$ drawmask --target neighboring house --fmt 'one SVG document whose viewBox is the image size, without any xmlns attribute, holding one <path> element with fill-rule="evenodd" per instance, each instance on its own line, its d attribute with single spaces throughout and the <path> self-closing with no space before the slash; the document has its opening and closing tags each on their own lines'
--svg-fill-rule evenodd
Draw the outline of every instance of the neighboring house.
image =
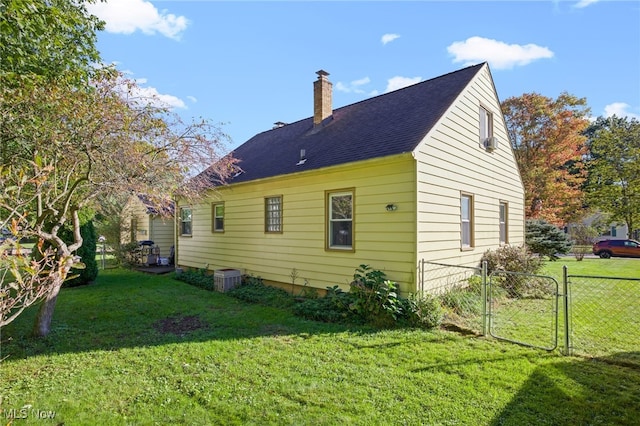
<svg viewBox="0 0 640 426">
<path fill-rule="evenodd" d="M 147 197 L 143 195 L 131 195 L 123 209 L 122 218 L 121 239 L 121 243 L 125 244 L 130 242 L 151 241 L 159 248 L 161 257 L 170 257 L 171 247 L 175 245 L 174 203 L 168 203 L 168 207 L 162 207 L 153 202 Z"/>
<path fill-rule="evenodd" d="M 594 226 L 603 231 L 595 240 L 614 239 L 628 239 L 626 238 L 638 239 L 640 235 L 640 230 L 636 230 L 633 232 L 628 232 L 628 226 L 624 223 L 609 222 L 608 215 L 601 213 L 595 213 L 583 219 L 582 224 L 586 226 Z M 606 229 L 602 224 L 607 224 Z M 569 225 L 567 229 L 571 227 L 573 225 Z"/>
<path fill-rule="evenodd" d="M 323 289 L 336 285 L 346 289 L 360 263 L 384 271 L 389 279 L 399 283 L 402 294 L 412 293 L 431 284 L 419 283 L 418 266 L 421 260 L 476 267 L 485 251 L 508 244 L 521 245 L 524 241 L 524 191 L 488 65 L 483 63 L 337 109 L 332 110 L 332 86 L 323 70 L 314 83 L 314 116 L 291 124 L 277 123 L 273 129 L 256 135 L 233 152 L 238 161 L 238 173 L 225 185 L 212 190 L 205 202 L 192 205 L 178 203 L 176 264 L 180 266 L 215 270 L 230 268 L 264 278 L 267 283 L 291 286 L 292 276 L 298 275 L 295 284 Z"/>
</svg>

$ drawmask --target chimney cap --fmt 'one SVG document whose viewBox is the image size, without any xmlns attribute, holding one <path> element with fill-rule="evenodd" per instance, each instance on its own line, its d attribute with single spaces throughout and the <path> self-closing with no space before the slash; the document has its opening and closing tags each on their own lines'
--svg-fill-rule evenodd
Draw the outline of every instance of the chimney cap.
<svg viewBox="0 0 640 426">
<path fill-rule="evenodd" d="M 331 75 L 326 71 L 321 69 L 315 73 L 318 75 L 318 79 L 322 79 L 327 77 L 325 76 Z"/>
</svg>

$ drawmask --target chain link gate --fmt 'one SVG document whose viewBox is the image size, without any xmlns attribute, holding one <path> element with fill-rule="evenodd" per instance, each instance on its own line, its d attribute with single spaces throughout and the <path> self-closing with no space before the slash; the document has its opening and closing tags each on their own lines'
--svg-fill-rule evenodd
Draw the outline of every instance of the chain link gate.
<svg viewBox="0 0 640 426">
<path fill-rule="evenodd" d="M 554 277 L 503 271 L 496 271 L 489 276 L 487 293 L 488 327 L 489 334 L 495 338 L 550 351 L 555 350 L 558 346 L 559 288 L 559 282 Z"/>
</svg>

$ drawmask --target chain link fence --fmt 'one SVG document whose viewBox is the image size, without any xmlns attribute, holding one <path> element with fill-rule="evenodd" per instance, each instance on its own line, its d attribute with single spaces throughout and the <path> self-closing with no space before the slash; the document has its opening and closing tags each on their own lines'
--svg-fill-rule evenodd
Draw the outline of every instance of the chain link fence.
<svg viewBox="0 0 640 426">
<path fill-rule="evenodd" d="M 419 264 L 420 290 L 423 292 L 439 298 L 444 309 L 443 326 L 452 327 L 479 334 L 484 334 L 484 313 L 486 309 L 486 294 L 483 298 L 485 288 L 486 274 L 483 274 L 482 268 L 459 266 L 423 261 Z"/>
<path fill-rule="evenodd" d="M 419 287 L 422 292 L 438 297 L 445 311 L 444 325 L 483 335 L 487 335 L 521 344 L 551 350 L 561 347 L 563 354 L 587 356 L 640 367 L 640 278 L 625 278 L 571 275 L 566 270 L 563 278 L 503 271 L 498 271 L 488 275 L 479 267 L 468 267 L 423 261 L 419 265 Z"/>
<path fill-rule="evenodd" d="M 640 278 L 623 278 L 573 275 L 567 274 L 568 287 L 568 327 L 570 331 L 568 337 L 568 350 L 570 354 L 613 359 L 619 362 L 630 363 L 640 367 Z"/>
<path fill-rule="evenodd" d="M 488 302 L 489 334 L 494 337 L 529 346 L 550 350 L 556 349 L 558 342 L 558 304 L 559 284 L 553 277 L 504 271 L 496 271 L 489 276 Z"/>
</svg>

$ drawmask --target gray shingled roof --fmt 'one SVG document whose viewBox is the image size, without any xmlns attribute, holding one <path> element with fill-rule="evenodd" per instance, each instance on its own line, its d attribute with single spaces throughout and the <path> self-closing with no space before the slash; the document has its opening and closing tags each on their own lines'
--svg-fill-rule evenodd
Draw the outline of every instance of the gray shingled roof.
<svg viewBox="0 0 640 426">
<path fill-rule="evenodd" d="M 410 152 L 417 146 L 477 73 L 484 64 L 479 64 L 340 108 L 334 109 L 332 117 L 319 126 L 314 128 L 312 117 L 258 134 L 232 152 L 242 172 L 227 183 L 235 183 L 327 167 L 352 162 Z M 306 162 L 298 166 L 301 150 L 305 151 Z"/>
</svg>

